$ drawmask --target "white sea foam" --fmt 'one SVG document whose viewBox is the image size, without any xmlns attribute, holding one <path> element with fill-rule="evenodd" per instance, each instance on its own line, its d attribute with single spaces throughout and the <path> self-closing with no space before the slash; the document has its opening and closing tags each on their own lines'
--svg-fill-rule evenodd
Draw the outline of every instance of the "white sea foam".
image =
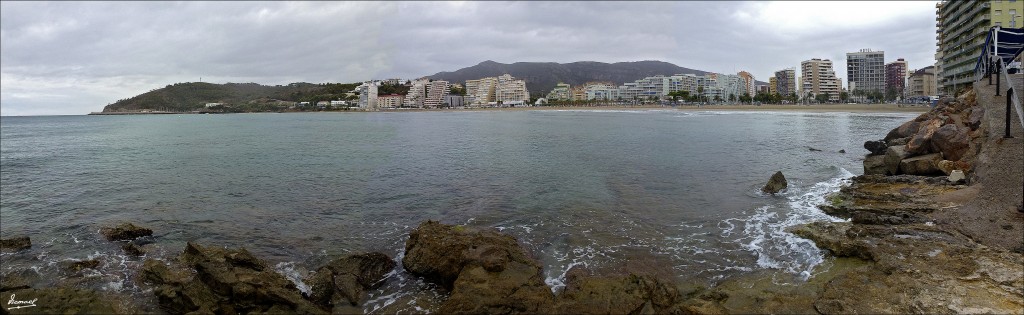
<svg viewBox="0 0 1024 315">
<path fill-rule="evenodd" d="M 275 271 L 284 276 L 295 284 L 298 289 L 304 294 L 308 296 L 310 293 L 310 287 L 302 281 L 302 276 L 300 272 L 296 269 L 294 262 L 288 261 L 290 262 L 281 262 L 275 265 Z"/>
<path fill-rule="evenodd" d="M 728 235 L 736 226 L 733 222 L 743 222 L 743 235 L 739 240 L 741 247 L 757 256 L 757 266 L 768 269 L 780 269 L 800 276 L 804 279 L 810 276 L 813 268 L 824 261 L 823 253 L 812 242 L 785 231 L 789 227 L 817 221 L 844 221 L 823 213 L 817 206 L 825 202 L 825 196 L 839 190 L 853 174 L 841 168 L 841 173 L 838 177 L 822 182 L 817 183 L 805 190 L 797 188 L 788 193 L 788 209 L 783 209 L 770 205 L 757 208 L 750 217 L 724 220 L 728 228 L 723 230 L 723 235 Z"/>
</svg>

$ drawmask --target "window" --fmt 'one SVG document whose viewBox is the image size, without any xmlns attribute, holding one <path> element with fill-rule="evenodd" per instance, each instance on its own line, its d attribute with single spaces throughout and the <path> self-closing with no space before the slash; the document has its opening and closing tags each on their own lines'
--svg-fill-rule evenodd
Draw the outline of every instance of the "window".
<svg viewBox="0 0 1024 315">
<path fill-rule="evenodd" d="M 1000 10 L 995 10 L 995 11 L 994 15 L 996 16 L 1000 16 L 1002 11 Z"/>
<path fill-rule="evenodd" d="M 996 21 L 995 26 L 1000 27 L 1001 27 L 1001 22 L 997 22 Z"/>
<path fill-rule="evenodd" d="M 1016 14 L 1016 12 L 1017 14 L 1016 9 L 1011 9 L 1010 11 L 1009 9 L 1009 14 L 1012 16 Z"/>
</svg>

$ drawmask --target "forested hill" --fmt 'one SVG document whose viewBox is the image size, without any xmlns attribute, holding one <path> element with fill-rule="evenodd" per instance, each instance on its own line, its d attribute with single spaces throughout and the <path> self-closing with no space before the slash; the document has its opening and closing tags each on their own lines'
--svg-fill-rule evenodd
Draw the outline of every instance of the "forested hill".
<svg viewBox="0 0 1024 315">
<path fill-rule="evenodd" d="M 104 107 L 103 112 L 112 112 L 135 111 L 146 109 L 158 111 L 168 111 L 183 112 L 204 108 L 206 103 L 222 103 L 242 111 L 254 111 L 277 110 L 285 104 L 306 101 L 310 102 L 353 99 L 345 94 L 354 90 L 358 83 L 341 84 L 337 83 L 324 83 L 320 84 L 304 83 L 270 86 L 253 83 L 233 83 L 219 84 L 195 82 L 171 84 L 130 98 L 120 100 Z"/>
</svg>

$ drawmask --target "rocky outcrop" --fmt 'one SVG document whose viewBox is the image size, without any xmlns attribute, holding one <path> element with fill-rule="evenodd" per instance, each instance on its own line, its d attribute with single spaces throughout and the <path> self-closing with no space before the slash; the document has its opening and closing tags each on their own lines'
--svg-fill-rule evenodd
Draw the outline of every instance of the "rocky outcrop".
<svg viewBox="0 0 1024 315">
<path fill-rule="evenodd" d="M 347 256 L 333 261 L 318 270 L 307 282 L 310 287 L 309 299 L 315 303 L 327 309 L 333 309 L 339 311 L 338 307 L 353 307 L 362 304 L 365 297 L 365 290 L 374 288 L 379 285 L 386 275 L 392 271 L 396 264 L 390 257 L 381 253 L 366 253 Z"/>
<path fill-rule="evenodd" d="M 0 251 L 12 251 L 10 252 L 19 251 L 25 249 L 31 248 L 31 241 L 29 237 L 16 237 L 8 239 L 0 239 Z"/>
<path fill-rule="evenodd" d="M 513 237 L 490 230 L 473 229 L 460 226 L 445 225 L 434 221 L 426 221 L 410 233 L 403 262 L 405 269 L 413 274 L 439 284 L 451 292 L 448 299 L 440 306 L 440 313 L 544 313 L 552 304 L 554 297 L 550 289 L 544 284 L 541 266 L 526 254 Z"/>
<path fill-rule="evenodd" d="M 625 276 L 596 276 L 589 274 L 584 268 L 573 268 L 566 275 L 566 287 L 558 297 L 552 311 L 558 314 L 648 314 L 679 313 L 683 311 L 680 303 L 683 299 L 677 288 L 654 277 L 645 275 L 629 274 Z"/>
<path fill-rule="evenodd" d="M 781 172 L 782 171 L 778 171 L 774 174 L 773 174 L 765 186 L 762 187 L 761 191 L 767 194 L 776 194 L 788 187 L 788 183 L 785 177 Z"/>
<path fill-rule="evenodd" d="M 153 235 L 153 231 L 150 229 L 137 226 L 131 223 L 123 223 L 113 227 L 104 227 L 100 229 L 100 233 L 109 241 L 126 241 L 135 239 L 141 237 Z"/>
<path fill-rule="evenodd" d="M 176 262 L 167 263 L 149 258 L 144 262 L 138 276 L 140 280 L 153 286 L 153 291 L 161 308 L 169 313 L 180 314 L 193 312 L 198 313 L 291 313 L 314 314 L 327 313 L 327 311 L 304 299 L 294 284 L 244 249 L 233 250 L 211 247 L 205 247 L 189 242 Z"/>
<path fill-rule="evenodd" d="M 957 98 L 943 98 L 935 108 L 890 131 L 882 141 L 867 141 L 864 148 L 870 152 L 868 156 L 885 154 L 886 175 L 906 174 L 919 175 L 939 175 L 948 174 L 952 169 L 922 163 L 922 159 L 933 160 L 930 155 L 937 154 L 942 159 L 970 165 L 978 148 L 976 139 L 981 135 L 971 132 L 979 129 L 985 110 L 975 102 L 973 89 Z M 866 158 L 864 162 L 865 174 L 877 174 L 877 159 L 870 160 Z M 901 169 L 900 165 L 909 165 L 914 168 Z M 893 147 L 898 147 L 902 150 L 893 151 Z M 904 159 L 915 159 L 903 163 Z M 929 156 L 925 158 L 917 158 L 921 156 Z"/>
</svg>

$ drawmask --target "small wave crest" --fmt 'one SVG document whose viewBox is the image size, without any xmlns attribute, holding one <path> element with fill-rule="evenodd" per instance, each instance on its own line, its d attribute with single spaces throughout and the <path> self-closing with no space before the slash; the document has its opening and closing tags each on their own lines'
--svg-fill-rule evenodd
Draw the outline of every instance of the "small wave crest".
<svg viewBox="0 0 1024 315">
<path fill-rule="evenodd" d="M 751 216 L 725 220 L 727 228 L 723 229 L 723 234 L 733 233 L 737 229 L 742 229 L 742 236 L 737 240 L 743 249 L 754 254 L 757 258 L 756 263 L 758 267 L 769 269 L 779 269 L 797 275 L 804 281 L 810 276 L 813 268 L 824 261 L 823 252 L 811 241 L 797 236 L 786 231 L 789 227 L 819 221 L 844 221 L 823 213 L 817 206 L 825 202 L 825 196 L 839 190 L 854 175 L 841 167 L 839 176 L 822 182 L 817 183 L 803 191 L 796 189 L 787 197 L 787 205 L 770 205 L 759 207 Z"/>
</svg>

